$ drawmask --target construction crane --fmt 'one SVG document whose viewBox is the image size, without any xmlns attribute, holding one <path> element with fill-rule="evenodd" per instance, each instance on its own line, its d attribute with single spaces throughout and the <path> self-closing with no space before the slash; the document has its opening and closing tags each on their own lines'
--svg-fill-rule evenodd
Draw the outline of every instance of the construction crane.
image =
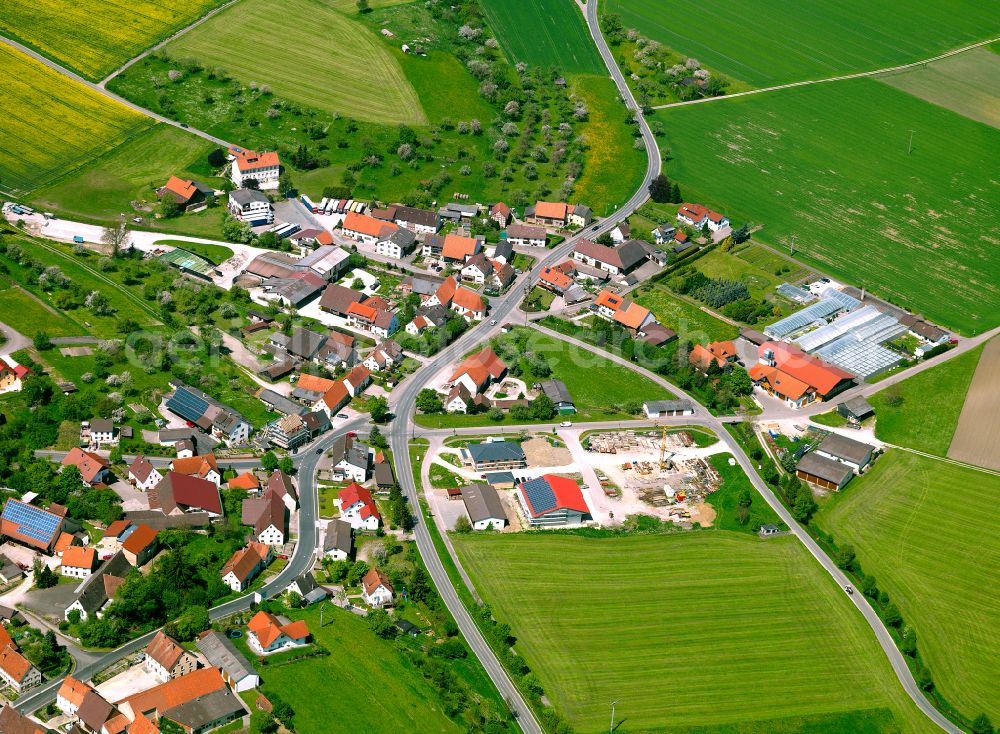
<svg viewBox="0 0 1000 734">
<path fill-rule="evenodd" d="M 660 451 L 659 466 L 660 470 L 665 470 L 669 468 L 666 459 L 666 438 L 667 432 L 665 426 L 659 426 L 661 431 L 661 438 Z"/>
</svg>

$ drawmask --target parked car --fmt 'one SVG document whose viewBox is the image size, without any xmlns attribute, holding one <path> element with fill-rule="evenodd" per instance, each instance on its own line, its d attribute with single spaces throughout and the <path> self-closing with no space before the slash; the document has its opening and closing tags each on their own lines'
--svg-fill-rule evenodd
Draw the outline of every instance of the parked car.
<svg viewBox="0 0 1000 734">
<path fill-rule="evenodd" d="M 336 417 L 340 419 L 346 419 L 349 417 L 348 414 L 344 413 L 340 413 L 336 414 Z"/>
</svg>

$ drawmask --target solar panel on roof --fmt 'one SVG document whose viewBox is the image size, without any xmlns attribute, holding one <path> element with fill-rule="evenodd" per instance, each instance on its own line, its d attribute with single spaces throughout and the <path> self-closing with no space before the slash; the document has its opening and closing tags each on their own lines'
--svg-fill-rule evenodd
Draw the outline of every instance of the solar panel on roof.
<svg viewBox="0 0 1000 734">
<path fill-rule="evenodd" d="M 530 506 L 535 514 L 540 514 L 555 508 L 556 504 L 556 498 L 552 489 L 544 478 L 536 478 L 523 483 L 522 488 Z"/>
<path fill-rule="evenodd" d="M 3 519 L 16 524 L 18 528 L 17 532 L 27 537 L 43 542 L 48 542 L 58 529 L 61 522 L 60 517 L 36 507 L 13 500 L 9 500 L 4 507 L 2 514 Z"/>
<path fill-rule="evenodd" d="M 191 393 L 183 388 L 177 388 L 174 395 L 167 402 L 167 407 L 171 410 L 187 420 L 194 422 L 203 416 L 208 408 L 208 403 L 203 399 Z"/>
</svg>

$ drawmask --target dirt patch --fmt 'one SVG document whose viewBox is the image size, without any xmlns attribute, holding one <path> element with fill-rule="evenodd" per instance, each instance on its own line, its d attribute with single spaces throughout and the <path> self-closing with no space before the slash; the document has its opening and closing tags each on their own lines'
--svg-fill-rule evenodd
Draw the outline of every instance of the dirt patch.
<svg viewBox="0 0 1000 734">
<path fill-rule="evenodd" d="M 93 350 L 91 347 L 81 346 L 76 347 L 64 347 L 59 350 L 62 355 L 68 357 L 76 357 L 89 356 L 93 354 Z"/>
<path fill-rule="evenodd" d="M 1000 339 L 994 338 L 985 345 L 968 391 L 948 453 L 949 458 L 992 469 L 1000 470 Z"/>
<path fill-rule="evenodd" d="M 713 506 L 705 502 L 701 502 L 695 504 L 689 508 L 692 522 L 697 522 L 704 528 L 712 526 L 716 517 L 716 512 Z"/>
<path fill-rule="evenodd" d="M 563 446 L 555 447 L 550 444 L 548 439 L 541 437 L 536 437 L 522 443 L 521 445 L 529 465 L 535 467 L 550 467 L 567 466 L 573 462 L 570 451 Z"/>
</svg>

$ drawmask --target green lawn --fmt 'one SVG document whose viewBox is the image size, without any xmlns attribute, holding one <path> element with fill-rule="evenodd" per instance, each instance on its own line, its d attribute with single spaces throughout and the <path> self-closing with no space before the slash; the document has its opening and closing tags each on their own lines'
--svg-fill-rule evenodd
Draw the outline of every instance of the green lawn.
<svg viewBox="0 0 1000 734">
<path fill-rule="evenodd" d="M 917 61 L 1000 33 L 1000 23 L 992 9 L 973 0 L 926 0 L 916 5 L 898 0 L 872 4 L 859 0 L 823 0 L 807 3 L 790 0 L 709 0 L 698 5 L 697 14 L 712 19 L 711 32 L 702 32 L 683 17 L 691 8 L 675 0 L 609 0 L 600 6 L 602 13 L 620 13 L 626 27 L 634 27 L 645 35 L 721 71 L 756 86 L 770 86 L 803 79 L 815 79 Z M 774 32 L 778 22 L 783 32 Z"/>
<path fill-rule="evenodd" d="M 578 731 L 596 731 L 608 725 L 610 701 L 617 700 L 617 714 L 629 731 L 686 732 L 929 732 L 935 729 L 908 701 L 869 629 L 842 592 L 794 538 L 759 539 L 744 533 L 698 531 L 666 535 L 595 538 L 550 533 L 453 537 L 463 563 L 499 620 L 509 623 L 517 640 L 516 649 L 539 679 L 549 699 Z"/>
<path fill-rule="evenodd" d="M 997 183 L 990 173 L 990 162 L 1000 157 L 1000 132 L 867 78 L 839 83 L 804 87 L 710 104 L 676 108 L 656 112 L 666 129 L 665 143 L 673 157 L 666 171 L 679 182 L 687 200 L 717 201 L 731 219 L 762 223 L 765 228 L 754 237 L 785 249 L 794 237 L 796 257 L 850 283 L 858 285 L 963 333 L 975 333 L 1000 323 L 1000 262 L 993 239 L 985 233 L 1000 228 Z"/>
<path fill-rule="evenodd" d="M 53 211 L 66 218 L 81 219 L 98 223 L 117 220 L 120 213 L 131 211 L 131 202 L 136 201 L 152 207 L 156 205 L 155 189 L 164 185 L 171 175 L 194 178 L 209 185 L 218 185 L 222 181 L 191 170 L 205 165 L 205 156 L 214 146 L 202 139 L 171 126 L 158 124 L 124 144 L 117 147 L 81 170 L 72 173 L 32 195 L 32 203 L 37 207 Z M 184 215 L 176 219 L 164 220 L 147 219 L 141 228 L 168 231 L 178 228 L 188 234 L 219 237 L 222 212 L 220 208 L 201 213 Z M 198 227 L 199 222 L 211 220 L 213 227 Z"/>
<path fill-rule="evenodd" d="M 552 371 L 551 378 L 564 381 L 578 412 L 565 418 L 574 422 L 631 419 L 635 416 L 623 412 L 623 407 L 630 402 L 673 398 L 670 393 L 647 378 L 602 356 L 532 330 L 528 344 L 528 350 L 546 356 Z M 417 414 L 416 419 L 419 424 L 429 427 L 453 427 L 520 423 L 506 414 L 504 421 L 493 422 L 485 414 L 471 415 L 427 415 Z M 536 380 L 531 374 L 520 377 L 530 384 Z M 563 419 L 558 416 L 547 423 L 554 423 Z"/>
<path fill-rule="evenodd" d="M 572 0 L 489 0 L 481 4 L 490 25 L 508 56 L 516 62 L 521 61 L 542 67 L 554 67 L 565 74 L 573 72 L 603 74 L 605 69 L 585 22 L 583 15 Z"/>
<path fill-rule="evenodd" d="M 724 530 L 755 533 L 761 525 L 772 523 L 777 525 L 781 522 L 777 515 L 753 486 L 740 465 L 730 466 L 729 461 L 733 456 L 728 453 L 713 454 L 708 460 L 720 474 L 722 481 L 719 489 L 706 497 L 706 502 L 714 507 L 717 513 L 713 528 Z M 738 509 L 739 495 L 743 489 L 748 489 L 752 498 L 747 523 L 742 525 L 738 519 Z"/>
<path fill-rule="evenodd" d="M 865 477 L 854 481 L 847 490 L 832 498 L 815 520 L 841 544 L 852 543 L 865 572 L 875 574 L 879 588 L 887 591 L 907 622 L 916 630 L 919 650 L 939 690 L 949 702 L 970 719 L 984 711 L 996 722 L 1000 717 L 1000 701 L 996 694 L 996 672 L 1000 664 L 1000 599 L 995 592 L 997 570 L 1000 566 L 1000 537 L 995 526 L 996 508 L 1000 498 L 1000 477 L 898 450 L 889 450 Z"/>
<path fill-rule="evenodd" d="M 656 315 L 659 322 L 676 331 L 680 338 L 702 343 L 733 338 L 738 334 L 739 329 L 703 311 L 698 307 L 675 296 L 664 287 L 653 284 L 647 284 L 632 292 L 630 296 L 635 302 L 648 308 Z"/>
<path fill-rule="evenodd" d="M 87 336 L 87 329 L 71 320 L 61 313 L 51 311 L 41 304 L 35 296 L 20 288 L 11 287 L 8 281 L 0 279 L 0 322 L 11 325 L 27 337 L 32 338 L 39 332 L 44 331 L 51 337 L 64 336 Z"/>
<path fill-rule="evenodd" d="M 842 427 L 848 424 L 848 419 L 840 415 L 836 410 L 809 417 L 811 421 L 820 425 L 832 427 Z"/>
<path fill-rule="evenodd" d="M 982 353 L 982 347 L 978 347 L 872 395 L 869 400 L 876 413 L 876 436 L 883 441 L 940 455 L 946 455 L 959 420 L 966 394 Z M 901 397 L 902 404 L 892 406 Z"/>
<path fill-rule="evenodd" d="M 320 628 L 318 604 L 305 610 L 291 611 L 288 617 L 305 620 L 314 639 L 331 653 L 327 656 L 298 661 L 284 665 L 259 668 L 263 681 L 263 694 L 276 693 L 295 711 L 295 729 L 302 734 L 326 734 L 334 721 L 338 732 L 404 731 L 431 734 L 457 733 L 465 730 L 444 714 L 439 705 L 436 692 L 393 643 L 376 637 L 369 629 L 364 619 L 340 610 L 328 608 L 325 613 L 325 625 Z"/>
<path fill-rule="evenodd" d="M 389 53 L 378 36 L 361 23 L 318 0 L 245 0 L 236 7 L 230 8 L 168 45 L 165 52 L 177 58 L 194 57 L 204 64 L 220 67 L 245 84 L 252 82 L 269 85 L 277 96 L 320 110 L 387 124 L 418 124 L 426 121 L 419 99 L 393 55 Z"/>
</svg>

